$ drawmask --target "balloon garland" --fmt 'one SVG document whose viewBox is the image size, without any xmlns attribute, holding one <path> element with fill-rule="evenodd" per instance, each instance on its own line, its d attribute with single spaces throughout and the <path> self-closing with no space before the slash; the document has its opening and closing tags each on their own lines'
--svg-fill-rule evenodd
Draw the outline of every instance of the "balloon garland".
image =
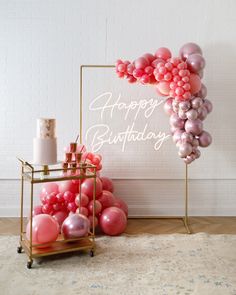
<svg viewBox="0 0 236 295">
<path fill-rule="evenodd" d="M 203 121 L 212 110 L 212 103 L 206 98 L 207 92 L 207 88 L 201 81 L 203 74 L 203 70 L 205 66 L 205 60 L 202 54 L 201 48 L 195 43 L 187 43 L 180 48 L 179 57 L 172 57 L 171 51 L 168 48 L 162 47 L 157 50 L 155 54 L 147 53 L 132 62 L 128 61 L 117 60 L 116 65 L 116 72 L 119 78 L 123 78 L 127 79 L 129 83 L 133 83 L 138 82 L 142 84 L 150 84 L 154 86 L 158 95 L 164 96 L 168 96 L 164 104 L 164 110 L 170 117 L 170 127 L 173 140 L 177 147 L 179 156 L 183 159 L 186 164 L 189 164 L 200 157 L 201 153 L 198 147 L 208 147 L 212 141 L 212 137 L 208 132 L 203 130 Z"/>
</svg>

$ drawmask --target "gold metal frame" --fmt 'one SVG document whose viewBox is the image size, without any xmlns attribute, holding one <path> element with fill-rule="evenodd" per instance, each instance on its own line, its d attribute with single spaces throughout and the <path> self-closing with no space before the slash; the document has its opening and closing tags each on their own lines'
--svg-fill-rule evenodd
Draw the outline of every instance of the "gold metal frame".
<svg viewBox="0 0 236 295">
<path fill-rule="evenodd" d="M 65 175 L 60 173 L 64 171 L 64 168 L 52 168 L 48 167 L 45 175 L 45 168 L 36 170 L 34 166 L 23 160 L 18 158 L 21 164 L 21 186 L 20 209 L 20 236 L 19 247 L 17 247 L 17 252 L 20 253 L 24 250 L 28 257 L 27 267 L 31 268 L 33 262 L 33 258 L 35 258 L 69 252 L 83 250 L 90 250 L 90 256 L 94 256 L 95 246 L 95 207 L 96 185 L 96 166 L 90 164 L 82 165 L 75 169 L 80 170 L 80 175 Z M 93 224 L 87 236 L 74 239 L 64 239 L 62 235 L 59 235 L 58 239 L 54 242 L 39 244 L 33 244 L 32 237 L 33 204 L 34 194 L 34 185 L 41 183 L 69 180 L 81 180 L 88 178 L 94 178 L 93 203 Z M 26 232 L 24 229 L 24 218 L 23 214 L 24 202 L 24 182 L 26 181 L 30 183 L 30 238 L 26 238 Z M 79 191 L 79 197 L 81 200 L 81 181 L 79 181 L 80 188 Z M 74 168 L 67 168 L 67 171 L 72 171 Z M 56 176 L 52 174 L 56 172 L 60 174 Z"/>
<path fill-rule="evenodd" d="M 176 216 L 178 217 L 168 216 L 164 216 L 166 217 L 160 216 L 156 216 L 153 218 L 161 219 L 163 218 L 180 219 L 182 220 L 186 230 L 187 234 L 191 234 L 191 231 L 189 226 L 188 207 L 188 166 L 189 165 L 185 164 L 185 175 L 184 179 L 185 187 L 184 209 L 184 216 L 182 217 Z M 115 65 L 98 65 L 95 64 L 91 65 L 81 65 L 80 68 L 80 143 L 82 143 L 82 139 L 83 133 L 82 135 L 83 125 L 83 69 L 88 68 L 115 68 Z M 139 217 L 142 218 L 151 218 L 147 216 L 148 217 Z"/>
</svg>

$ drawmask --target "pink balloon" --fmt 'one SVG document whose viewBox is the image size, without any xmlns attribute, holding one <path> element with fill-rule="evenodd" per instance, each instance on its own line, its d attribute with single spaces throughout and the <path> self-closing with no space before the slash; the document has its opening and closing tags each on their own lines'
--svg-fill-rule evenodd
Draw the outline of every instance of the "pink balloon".
<svg viewBox="0 0 236 295">
<path fill-rule="evenodd" d="M 121 199 L 116 197 L 115 199 L 114 206 L 115 207 L 117 207 L 124 211 L 124 212 L 127 218 L 128 216 L 128 207 L 126 203 Z"/>
<path fill-rule="evenodd" d="M 78 207 L 83 206 L 81 207 L 86 207 L 88 205 L 89 201 L 89 199 L 87 195 L 83 193 L 82 192 L 80 197 L 80 194 L 77 194 L 75 200 L 75 202 Z"/>
<path fill-rule="evenodd" d="M 196 74 L 190 74 L 190 81 L 189 81 L 191 88 L 191 93 L 194 94 L 200 91 L 201 87 L 201 81 L 200 77 Z"/>
<path fill-rule="evenodd" d="M 182 132 L 181 139 L 184 143 L 187 142 L 192 143 L 194 138 L 193 139 L 193 135 L 190 133 L 184 132 L 183 134 Z"/>
<path fill-rule="evenodd" d="M 185 158 L 186 157 L 192 153 L 192 146 L 191 144 L 186 142 L 187 143 L 183 143 L 179 145 L 179 155 L 181 158 Z"/>
<path fill-rule="evenodd" d="M 96 200 L 95 201 L 95 206 L 94 204 L 95 208 L 95 215 L 98 215 L 102 210 L 102 205 L 100 201 Z M 93 214 L 93 201 L 90 201 L 88 207 L 89 212 L 92 214 Z"/>
<path fill-rule="evenodd" d="M 194 97 L 191 101 L 192 108 L 195 109 L 199 109 L 202 105 L 203 104 L 203 100 L 199 97 Z"/>
<path fill-rule="evenodd" d="M 169 95 L 170 89 L 170 83 L 168 82 L 162 81 L 158 83 L 156 87 L 157 87 L 158 91 L 163 95 L 165 96 Z"/>
<path fill-rule="evenodd" d="M 147 53 L 143 55 L 144 58 L 150 62 L 148 63 L 152 63 L 156 58 L 153 54 L 149 53 Z"/>
<path fill-rule="evenodd" d="M 173 142 L 176 143 L 180 140 L 183 133 L 183 131 L 184 130 L 178 129 L 174 132 L 173 137 Z"/>
<path fill-rule="evenodd" d="M 187 133 L 192 133 L 194 135 L 198 135 L 202 132 L 203 126 L 203 124 L 201 120 L 197 119 L 195 120 L 187 120 L 185 124 L 185 129 Z"/>
<path fill-rule="evenodd" d="M 90 225 L 90 229 L 93 228 L 93 217 L 94 216 L 90 215 L 88 217 Z M 98 219 L 95 215 L 94 219 L 95 223 L 94 221 L 94 226 L 95 228 L 98 224 Z"/>
<path fill-rule="evenodd" d="M 110 207 L 114 205 L 115 199 L 114 195 L 110 192 L 105 190 L 103 190 L 101 195 L 98 200 L 99 200 L 101 204 L 104 209 L 108 207 Z"/>
<path fill-rule="evenodd" d="M 124 232 L 126 228 L 127 224 L 127 219 L 125 213 L 119 208 L 115 207 L 112 207 L 108 208 L 103 211 L 99 221 L 100 226 L 102 230 L 105 234 L 113 236 L 118 235 Z"/>
<path fill-rule="evenodd" d="M 149 61 L 145 58 L 143 57 L 139 57 L 141 58 L 136 59 L 134 63 L 136 69 L 143 69 L 147 66 L 149 65 Z"/>
<path fill-rule="evenodd" d="M 67 208 L 69 211 L 75 213 L 77 209 L 77 205 L 73 202 L 69 202 L 71 203 L 68 203 Z"/>
<path fill-rule="evenodd" d="M 188 44 L 184 44 L 180 49 L 180 53 L 179 53 L 181 58 L 184 60 L 185 60 L 191 55 L 196 53 L 201 54 L 202 54 L 202 50 L 201 49 L 197 44 L 193 43 L 186 43 Z"/>
<path fill-rule="evenodd" d="M 42 210 L 42 206 L 40 205 L 38 205 L 34 207 L 32 213 L 33 218 L 35 216 L 43 213 Z"/>
<path fill-rule="evenodd" d="M 209 114 L 212 110 L 213 108 L 213 107 L 212 103 L 207 99 L 205 99 L 203 104 Z"/>
<path fill-rule="evenodd" d="M 158 49 L 155 54 L 156 57 L 159 58 L 166 60 L 170 58 L 171 58 L 171 52 L 168 48 L 164 47 L 162 47 Z"/>
<path fill-rule="evenodd" d="M 208 113 L 206 108 L 205 107 L 201 107 L 199 113 L 198 118 L 203 121 L 207 116 Z"/>
<path fill-rule="evenodd" d="M 188 57 L 186 61 L 188 66 L 188 69 L 193 73 L 197 73 L 203 70 L 205 66 L 205 60 L 202 56 L 202 55 L 195 53 L 197 54 L 193 54 Z"/>
<path fill-rule="evenodd" d="M 48 183 L 44 183 L 42 186 L 40 197 L 42 197 L 54 192 L 57 194 L 58 192 L 58 185 L 56 183 L 50 182 Z"/>
<path fill-rule="evenodd" d="M 87 208 L 85 207 L 79 207 L 78 209 L 77 207 L 76 213 L 81 214 L 87 217 L 89 214 L 89 212 Z"/>
<path fill-rule="evenodd" d="M 57 221 L 51 216 L 47 214 L 41 214 L 33 217 L 32 222 L 32 243 L 35 244 L 41 244 L 56 241 L 59 231 L 59 226 Z M 30 239 L 30 222 L 28 222 L 26 229 L 26 236 L 29 241 Z"/>
<path fill-rule="evenodd" d="M 77 214 L 72 214 L 67 217 L 64 221 L 61 228 L 61 231 L 65 239 L 71 239 L 83 237 L 87 235 L 89 230 L 89 221 L 87 217 L 81 214 L 79 214 L 75 213 Z"/>
<path fill-rule="evenodd" d="M 204 131 L 200 134 L 199 139 L 199 145 L 202 147 L 207 147 L 212 143 L 212 139 L 211 135 L 208 132 Z"/>
<path fill-rule="evenodd" d="M 178 128 L 181 129 L 184 127 L 184 120 L 180 119 L 178 115 L 179 114 L 175 114 L 175 113 L 171 115 L 170 118 L 170 125 Z"/>
<path fill-rule="evenodd" d="M 113 183 L 111 179 L 107 177 L 101 177 L 100 179 L 102 183 L 102 189 L 105 190 L 109 191 L 113 193 L 114 189 Z"/>
<path fill-rule="evenodd" d="M 196 110 L 192 109 L 190 109 L 190 110 L 186 112 L 186 115 L 189 120 L 196 120 L 198 117 L 198 112 Z"/>
<path fill-rule="evenodd" d="M 167 115 L 171 115 L 173 113 L 172 104 L 173 98 L 170 98 L 166 99 L 166 100 L 164 104 L 164 111 L 165 111 Z"/>
<path fill-rule="evenodd" d="M 60 230 L 61 228 L 61 226 L 65 219 L 66 219 L 68 215 L 69 214 L 64 211 L 59 211 L 55 213 L 52 217 L 58 222 L 59 226 Z"/>
<path fill-rule="evenodd" d="M 69 181 L 64 181 L 60 182 L 59 187 L 59 192 L 65 193 L 63 192 L 69 191 L 73 193 L 78 193 L 79 189 L 79 186 L 71 181 L 72 180 L 67 180 Z"/>
<path fill-rule="evenodd" d="M 42 211 L 45 215 L 46 214 L 52 215 L 54 213 L 53 209 L 53 205 L 49 204 L 44 204 L 42 207 Z"/>
<path fill-rule="evenodd" d="M 81 192 L 85 194 L 91 199 L 93 198 L 94 180 L 93 178 L 87 178 L 89 179 L 85 179 L 81 186 Z M 96 198 L 100 196 L 102 192 L 102 183 L 101 181 L 97 176 L 96 181 Z"/>
<path fill-rule="evenodd" d="M 200 91 L 195 95 L 203 99 L 207 96 L 207 90 L 206 86 L 202 83 Z"/>
<path fill-rule="evenodd" d="M 75 199 L 75 194 L 69 191 L 66 191 L 63 196 L 64 197 L 64 201 L 68 203 L 73 202 Z"/>
</svg>

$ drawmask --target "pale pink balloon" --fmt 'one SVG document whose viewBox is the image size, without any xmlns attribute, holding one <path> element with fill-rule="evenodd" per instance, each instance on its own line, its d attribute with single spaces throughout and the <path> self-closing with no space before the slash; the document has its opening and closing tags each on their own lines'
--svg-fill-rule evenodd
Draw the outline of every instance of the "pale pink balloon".
<svg viewBox="0 0 236 295">
<path fill-rule="evenodd" d="M 40 205 L 38 205 L 34 207 L 32 213 L 33 218 L 35 216 L 43 213 L 42 210 L 42 206 Z"/>
<path fill-rule="evenodd" d="M 165 60 L 160 58 L 156 58 L 158 59 L 153 60 L 152 65 L 151 63 L 152 67 L 156 68 L 159 63 L 161 63 L 165 64 Z"/>
<path fill-rule="evenodd" d="M 58 191 L 58 185 L 57 183 L 49 182 L 48 183 L 44 183 L 42 186 L 40 197 L 43 197 L 51 193 L 55 192 L 57 195 Z"/>
<path fill-rule="evenodd" d="M 199 135 L 199 145 L 202 147 L 208 147 L 212 142 L 212 138 L 211 136 L 208 132 L 204 131 Z"/>
<path fill-rule="evenodd" d="M 78 193 L 79 189 L 79 185 L 78 185 L 74 183 L 70 180 L 66 181 L 63 181 L 59 183 L 59 192 L 63 193 L 67 191 L 69 191 L 73 193 Z"/>
<path fill-rule="evenodd" d="M 60 230 L 61 228 L 61 226 L 65 219 L 66 219 L 68 215 L 69 214 L 64 211 L 59 211 L 55 213 L 52 217 L 58 222 L 59 226 Z"/>
<path fill-rule="evenodd" d="M 100 179 L 102 183 L 102 189 L 105 190 L 109 191 L 113 193 L 114 189 L 114 187 L 113 183 L 111 179 L 107 177 L 101 177 Z"/>
<path fill-rule="evenodd" d="M 192 144 L 194 147 L 198 147 L 199 146 L 199 142 L 197 138 L 194 138 L 192 142 Z"/>
<path fill-rule="evenodd" d="M 56 240 L 58 236 L 59 232 L 59 225 L 57 221 L 51 216 L 47 214 L 41 214 L 34 216 L 32 220 L 32 243 L 35 244 L 40 244 L 52 242 Z M 26 236 L 29 241 L 30 239 L 30 222 L 28 222 L 26 229 Z"/>
<path fill-rule="evenodd" d="M 90 198 L 88 199 L 92 199 L 93 197 L 94 184 L 94 180 L 93 178 L 89 178 L 84 180 L 81 186 L 81 192 L 85 194 Z M 96 198 L 100 196 L 102 192 L 102 183 L 101 181 L 97 176 L 96 181 Z"/>
<path fill-rule="evenodd" d="M 174 113 L 174 115 L 173 113 L 170 117 L 170 122 L 171 126 L 178 127 L 176 128 L 182 129 L 184 126 L 184 120 L 180 119 L 178 115 Z"/>
<path fill-rule="evenodd" d="M 169 95 L 170 89 L 170 83 L 168 82 L 162 81 L 158 83 L 157 86 L 156 86 L 160 93 L 165 96 Z"/>
<path fill-rule="evenodd" d="M 203 124 L 201 120 L 197 119 L 195 120 L 187 120 L 185 124 L 185 129 L 187 133 L 192 133 L 194 135 L 198 135 L 202 132 L 203 128 Z"/>
<path fill-rule="evenodd" d="M 192 108 L 196 109 L 200 108 L 203 104 L 203 100 L 199 97 L 194 97 L 191 101 Z"/>
<path fill-rule="evenodd" d="M 205 108 L 206 108 L 208 113 L 210 113 L 212 111 L 213 107 L 212 103 L 207 99 L 205 99 L 203 104 Z"/>
<path fill-rule="evenodd" d="M 183 101 L 179 103 L 179 108 L 184 111 L 188 111 L 189 110 L 191 106 L 189 101 Z"/>
<path fill-rule="evenodd" d="M 126 228 L 127 224 L 127 219 L 125 213 L 119 208 L 115 207 L 112 207 L 108 208 L 103 211 L 99 221 L 100 226 L 102 231 L 106 234 L 112 236 L 118 235 L 124 232 Z"/>
<path fill-rule="evenodd" d="M 87 235 L 88 233 L 90 224 L 88 218 L 85 216 L 81 214 L 79 214 L 75 213 L 77 214 L 72 214 L 67 217 L 64 221 L 61 228 L 61 231 L 65 239 L 71 239 L 83 237 Z"/>
<path fill-rule="evenodd" d="M 206 98 L 207 94 L 207 90 L 206 86 L 202 83 L 201 86 L 201 88 L 200 91 L 195 95 L 203 99 Z"/>
<path fill-rule="evenodd" d="M 179 51 L 180 57 L 184 60 L 185 60 L 191 55 L 196 53 L 201 54 L 202 54 L 202 50 L 201 49 L 197 44 L 191 42 L 184 44 L 180 49 L 180 53 Z"/>
<path fill-rule="evenodd" d="M 145 53 L 143 56 L 145 59 L 149 61 L 149 63 L 152 63 L 156 58 L 153 54 L 149 53 Z"/>
<path fill-rule="evenodd" d="M 79 206 L 86 207 L 88 205 L 89 201 L 89 197 L 85 194 L 81 192 L 81 197 L 79 193 L 77 194 L 75 199 L 75 203 L 79 208 Z"/>
<path fill-rule="evenodd" d="M 170 98 L 166 99 L 166 100 L 164 104 L 164 111 L 165 111 L 167 115 L 171 115 L 173 113 L 172 104 L 173 98 Z"/>
<path fill-rule="evenodd" d="M 128 206 L 125 202 L 125 201 L 121 199 L 116 197 L 115 199 L 114 206 L 115 207 L 117 207 L 124 211 L 124 212 L 127 218 L 128 216 Z"/>
<path fill-rule="evenodd" d="M 114 205 L 115 199 L 114 195 L 109 191 L 103 190 L 101 195 L 98 200 L 99 200 L 103 208 L 104 209 L 108 207 L 110 207 Z"/>
<path fill-rule="evenodd" d="M 203 70 L 205 66 L 205 60 L 202 56 L 202 55 L 195 53 L 197 54 L 193 54 L 188 57 L 186 61 L 188 66 L 188 69 L 193 73 L 197 73 Z"/>
<path fill-rule="evenodd" d="M 168 48 L 164 47 L 160 47 L 160 49 L 159 47 L 155 54 L 156 57 L 159 58 L 166 60 L 170 58 L 171 58 L 171 52 Z"/>
<path fill-rule="evenodd" d="M 186 142 L 187 143 L 183 143 L 179 145 L 179 155 L 181 158 L 185 158 L 186 157 L 192 153 L 192 146 L 191 144 Z"/>
<path fill-rule="evenodd" d="M 198 118 L 198 112 L 196 110 L 192 109 L 190 109 L 190 110 L 186 112 L 186 115 L 189 120 L 194 120 Z"/>
<path fill-rule="evenodd" d="M 89 214 L 89 212 L 87 208 L 85 207 L 81 207 L 77 208 L 76 212 L 77 214 L 81 214 L 87 217 Z"/>
<path fill-rule="evenodd" d="M 208 113 L 206 108 L 205 107 L 201 107 L 199 113 L 198 118 L 203 121 L 207 116 Z"/>
<path fill-rule="evenodd" d="M 193 135 L 191 133 L 183 132 L 181 136 L 181 139 L 183 143 L 188 142 L 188 143 L 192 143 L 193 141 Z"/>
<path fill-rule="evenodd" d="M 134 63 L 136 69 L 143 69 L 149 65 L 149 61 L 145 58 L 143 57 L 139 57 L 141 58 L 136 59 Z"/>
<path fill-rule="evenodd" d="M 95 200 L 95 205 L 93 201 L 90 201 L 88 205 L 88 209 L 90 214 L 93 214 L 93 204 L 95 208 L 95 215 L 98 215 L 102 210 L 102 205 L 100 201 L 99 200 Z"/>
<path fill-rule="evenodd" d="M 172 138 L 174 143 L 176 143 L 180 140 L 183 133 L 183 130 L 179 129 L 178 129 L 174 132 L 173 137 L 174 138 Z"/>
<path fill-rule="evenodd" d="M 192 94 L 195 94 L 200 91 L 201 87 L 201 81 L 200 77 L 196 74 L 190 74 L 189 83 L 191 87 L 191 90 L 190 90 Z"/>
<path fill-rule="evenodd" d="M 179 108 L 178 115 L 180 118 L 180 119 L 184 120 L 187 119 L 187 115 L 186 112 L 180 109 Z"/>
</svg>

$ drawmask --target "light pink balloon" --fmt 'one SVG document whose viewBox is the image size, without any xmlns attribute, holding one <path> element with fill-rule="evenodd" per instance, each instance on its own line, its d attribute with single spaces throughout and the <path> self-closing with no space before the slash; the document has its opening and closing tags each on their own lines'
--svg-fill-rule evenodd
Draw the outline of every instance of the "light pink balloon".
<svg viewBox="0 0 236 295">
<path fill-rule="evenodd" d="M 156 58 L 153 54 L 149 53 L 145 53 L 143 56 L 145 59 L 149 61 L 149 63 L 152 63 Z"/>
<path fill-rule="evenodd" d="M 73 193 L 78 193 L 79 189 L 79 185 L 78 185 L 74 183 L 70 180 L 66 181 L 63 181 L 59 183 L 59 192 L 63 193 L 67 191 L 69 191 Z"/>
<path fill-rule="evenodd" d="M 168 48 L 164 47 L 162 47 L 158 49 L 155 54 L 156 57 L 159 58 L 166 60 L 170 58 L 171 58 L 171 52 Z"/>
<path fill-rule="evenodd" d="M 197 109 L 203 105 L 203 101 L 200 97 L 196 97 L 192 99 L 191 102 L 192 108 Z"/>
<path fill-rule="evenodd" d="M 99 200 L 103 208 L 104 209 L 108 207 L 110 207 L 114 205 L 115 199 L 114 195 L 110 192 L 105 190 L 103 190 L 101 195 L 100 196 L 98 200 Z"/>
<path fill-rule="evenodd" d="M 194 120 L 198 118 L 198 112 L 196 110 L 192 109 L 190 109 L 190 110 L 186 112 L 186 115 L 189 120 Z"/>
<path fill-rule="evenodd" d="M 195 94 L 200 91 L 201 87 L 201 81 L 200 77 L 196 74 L 190 74 L 189 83 L 191 87 L 190 91 L 191 91 L 192 94 Z"/>
<path fill-rule="evenodd" d="M 206 98 L 207 94 L 207 90 L 206 86 L 202 83 L 200 91 L 195 95 L 203 99 Z"/>
<path fill-rule="evenodd" d="M 41 214 L 33 217 L 32 222 L 32 240 L 33 244 L 40 244 L 52 242 L 56 240 L 58 236 L 59 230 L 59 226 L 57 221 L 51 216 L 47 214 Z M 30 222 L 28 222 L 26 229 L 26 236 L 29 241 L 30 239 Z"/>
<path fill-rule="evenodd" d="M 207 116 L 208 113 L 206 107 L 201 107 L 199 113 L 198 118 L 203 121 Z"/>
<path fill-rule="evenodd" d="M 183 143 L 187 142 L 192 143 L 193 139 L 193 135 L 191 133 L 183 132 L 181 136 L 181 139 Z"/>
<path fill-rule="evenodd" d="M 108 235 L 113 236 L 118 235 L 124 232 L 126 228 L 127 224 L 127 219 L 125 213 L 119 208 L 115 207 L 112 207 L 108 208 L 103 211 L 99 221 L 100 226 L 103 232 Z"/>
<path fill-rule="evenodd" d="M 193 73 L 197 73 L 203 70 L 205 66 L 205 60 L 202 56 L 202 55 L 195 53 L 197 54 L 193 54 L 188 57 L 186 61 L 188 66 L 188 69 Z"/>
<path fill-rule="evenodd" d="M 186 112 L 180 109 L 179 108 L 178 115 L 180 118 L 180 119 L 184 120 L 187 119 L 187 115 Z"/>
<path fill-rule="evenodd" d="M 102 189 L 105 190 L 109 191 L 113 193 L 114 189 L 114 187 L 113 183 L 111 179 L 107 177 L 101 177 L 100 179 L 102 183 Z"/>
<path fill-rule="evenodd" d="M 48 183 L 44 183 L 42 186 L 40 197 L 43 197 L 51 193 L 55 192 L 57 195 L 58 191 L 58 185 L 57 183 L 49 182 Z"/>
<path fill-rule="evenodd" d="M 61 228 L 61 231 L 65 239 L 71 239 L 83 237 L 87 235 L 88 233 L 90 224 L 88 218 L 85 216 L 81 214 L 79 214 L 75 213 L 77 214 L 72 214 L 67 217 L 64 221 Z"/>
<path fill-rule="evenodd" d="M 170 117 L 170 122 L 171 126 L 178 127 L 176 128 L 182 129 L 184 126 L 184 120 L 180 119 L 178 115 L 174 113 L 174 115 L 173 113 Z"/>
<path fill-rule="evenodd" d="M 194 135 L 198 135 L 202 132 L 203 128 L 203 124 L 201 120 L 197 119 L 195 120 L 187 120 L 185 124 L 185 129 L 187 133 L 192 133 Z"/>
<path fill-rule="evenodd" d="M 181 158 L 185 158 L 186 157 L 192 153 L 192 145 L 189 143 L 183 143 L 179 145 L 179 155 Z"/>
<path fill-rule="evenodd" d="M 115 207 L 117 207 L 124 211 L 124 212 L 127 218 L 128 216 L 128 207 L 126 203 L 121 199 L 116 197 L 115 199 L 114 206 Z"/>
<path fill-rule="evenodd" d="M 210 134 L 208 132 L 204 131 L 200 134 L 199 139 L 199 145 L 202 147 L 207 147 L 211 144 L 212 140 L 212 138 Z"/>
<path fill-rule="evenodd" d="M 174 132 L 173 137 L 174 138 L 172 138 L 174 143 L 176 143 L 180 140 L 183 133 L 183 130 L 179 129 L 178 129 Z"/>
<path fill-rule="evenodd" d="M 189 101 L 183 101 L 179 103 L 179 108 L 184 111 L 188 111 L 189 110 L 191 106 Z"/>
<path fill-rule="evenodd" d="M 212 111 L 213 107 L 212 103 L 207 99 L 205 99 L 203 104 L 205 108 L 206 108 L 208 113 L 210 113 Z"/>
<path fill-rule="evenodd" d="M 170 83 L 168 82 L 162 81 L 158 83 L 157 86 L 156 86 L 160 93 L 165 96 L 169 95 L 170 89 L 170 85 L 169 87 Z"/>
<path fill-rule="evenodd" d="M 179 51 L 180 57 L 184 60 L 185 60 L 191 55 L 196 53 L 201 54 L 202 54 L 202 50 L 201 49 L 197 44 L 193 43 L 189 42 L 191 43 L 184 44 L 180 49 L 180 53 Z"/>
<path fill-rule="evenodd" d="M 136 69 L 143 69 L 149 65 L 149 61 L 145 58 L 143 57 L 139 57 L 141 58 L 136 59 L 134 63 Z"/>
<path fill-rule="evenodd" d="M 172 105 L 173 98 L 170 98 L 166 99 L 166 100 L 164 104 L 164 110 L 166 113 L 166 114 L 170 116 L 173 112 Z"/>
</svg>

